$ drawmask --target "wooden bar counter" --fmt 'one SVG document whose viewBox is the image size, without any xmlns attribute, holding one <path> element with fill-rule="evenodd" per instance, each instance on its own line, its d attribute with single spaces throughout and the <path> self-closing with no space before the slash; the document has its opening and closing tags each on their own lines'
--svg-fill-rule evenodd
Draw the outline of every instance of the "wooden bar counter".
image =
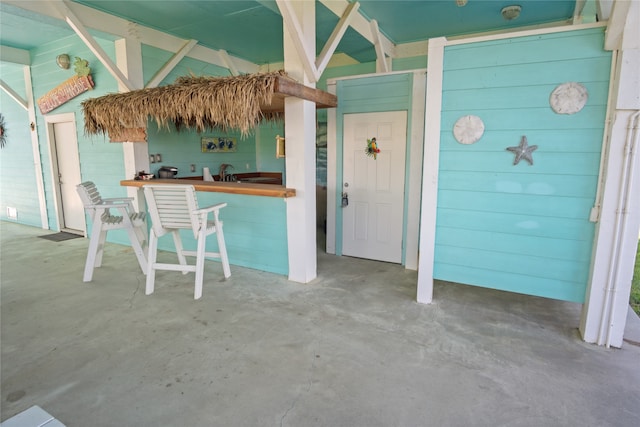
<svg viewBox="0 0 640 427">
<path fill-rule="evenodd" d="M 121 180 L 119 185 L 133 187 L 141 187 L 148 184 L 184 184 L 193 185 L 196 191 L 226 193 L 255 196 L 260 196 L 284 198 L 295 197 L 295 189 L 286 188 L 281 185 L 235 182 L 206 181 L 190 178 L 178 178 L 174 179 L 129 180 Z"/>
</svg>

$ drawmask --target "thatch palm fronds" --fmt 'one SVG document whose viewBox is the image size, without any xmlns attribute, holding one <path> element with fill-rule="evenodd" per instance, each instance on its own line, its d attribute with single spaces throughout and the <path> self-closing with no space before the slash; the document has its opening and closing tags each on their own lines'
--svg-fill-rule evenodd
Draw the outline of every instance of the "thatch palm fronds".
<svg viewBox="0 0 640 427">
<path fill-rule="evenodd" d="M 178 130 L 182 128 L 193 129 L 203 133 L 206 129 L 239 130 L 243 136 L 247 134 L 259 123 L 264 120 L 277 120 L 282 118 L 282 112 L 263 112 L 260 105 L 270 105 L 278 78 L 287 75 L 282 71 L 227 77 L 179 77 L 174 84 L 155 88 L 149 88 L 123 93 L 110 94 L 82 102 L 85 120 L 85 132 L 89 134 L 119 134 L 128 128 L 144 127 L 148 118 L 154 119 L 160 128 L 168 129 L 171 122 Z"/>
</svg>

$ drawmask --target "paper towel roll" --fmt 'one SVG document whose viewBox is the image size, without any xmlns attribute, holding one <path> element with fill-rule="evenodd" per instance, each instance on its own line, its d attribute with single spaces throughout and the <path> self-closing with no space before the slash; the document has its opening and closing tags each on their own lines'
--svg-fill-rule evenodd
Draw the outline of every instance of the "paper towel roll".
<svg viewBox="0 0 640 427">
<path fill-rule="evenodd" d="M 206 181 L 214 181 L 214 180 L 210 172 L 210 169 L 207 167 L 203 167 L 203 180 Z"/>
</svg>

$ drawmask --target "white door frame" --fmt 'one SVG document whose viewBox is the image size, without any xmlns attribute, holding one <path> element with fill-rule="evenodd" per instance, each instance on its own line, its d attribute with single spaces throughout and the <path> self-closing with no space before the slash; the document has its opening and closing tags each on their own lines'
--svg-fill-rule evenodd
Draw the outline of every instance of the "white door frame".
<svg viewBox="0 0 640 427">
<path fill-rule="evenodd" d="M 54 125 L 58 123 L 73 122 L 74 124 L 74 128 L 76 128 L 76 124 L 75 113 L 72 112 L 66 113 L 51 115 L 44 115 L 46 126 L 47 144 L 48 148 L 51 186 L 54 197 L 53 198 L 55 214 L 56 214 L 56 225 L 58 230 L 62 231 L 61 216 L 62 204 L 61 195 L 57 184 L 58 168 L 57 153 L 54 134 Z M 83 216 L 83 231 L 86 238 L 86 216 Z"/>
<path fill-rule="evenodd" d="M 349 194 L 349 205 L 343 209 L 342 222 L 342 254 L 351 256 L 402 264 L 404 237 L 403 229 L 405 221 L 407 140 L 408 110 L 393 110 L 378 112 L 352 113 L 343 115 L 343 191 Z M 363 142 L 372 136 L 376 137 L 382 150 L 377 160 L 369 159 L 362 149 Z M 364 208 L 363 216 L 358 214 L 359 206 Z M 363 233 L 358 238 L 358 228 Z M 379 186 L 387 184 L 387 188 L 383 189 Z M 382 222 L 386 225 L 381 229 Z M 386 207 L 380 212 L 380 207 Z"/>
<path fill-rule="evenodd" d="M 405 252 L 404 259 L 405 269 L 418 270 L 418 242 L 420 214 L 420 202 L 421 194 L 425 109 L 426 83 L 426 69 L 415 70 L 372 74 L 377 76 L 397 74 L 413 74 L 412 103 L 407 118 L 409 125 L 407 129 L 407 150 L 411 152 L 405 166 L 408 170 L 405 176 L 406 197 L 405 212 L 406 230 L 404 237 Z M 327 113 L 327 216 L 326 253 L 336 254 L 336 239 L 341 237 L 336 235 L 336 223 L 337 197 L 342 188 L 342 184 L 337 182 L 337 158 L 338 122 L 343 120 L 342 115 L 339 116 L 336 108 L 330 108 Z M 337 94 L 337 81 L 349 79 L 371 77 L 371 74 L 330 79 L 327 82 L 327 92 Z"/>
</svg>

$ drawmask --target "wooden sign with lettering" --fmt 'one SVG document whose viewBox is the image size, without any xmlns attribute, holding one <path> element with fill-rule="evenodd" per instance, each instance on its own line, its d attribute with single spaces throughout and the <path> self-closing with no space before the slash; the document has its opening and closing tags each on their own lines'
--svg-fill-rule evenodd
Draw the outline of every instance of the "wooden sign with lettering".
<svg viewBox="0 0 640 427">
<path fill-rule="evenodd" d="M 94 83 L 90 75 L 84 76 L 75 75 L 70 78 L 38 99 L 37 103 L 42 114 L 45 114 L 51 111 L 65 103 L 71 99 L 86 91 L 90 90 L 94 87 Z"/>
</svg>

